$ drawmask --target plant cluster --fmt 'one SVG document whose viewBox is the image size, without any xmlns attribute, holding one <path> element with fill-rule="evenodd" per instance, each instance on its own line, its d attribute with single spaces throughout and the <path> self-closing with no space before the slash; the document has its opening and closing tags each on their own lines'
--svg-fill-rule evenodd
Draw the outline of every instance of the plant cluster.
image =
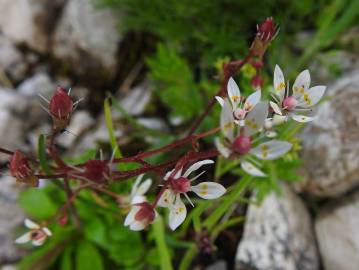
<svg viewBox="0 0 359 270">
<path fill-rule="evenodd" d="M 257 26 L 257 32 L 246 55 L 243 59 L 222 63 L 221 84 L 217 92 L 195 120 L 184 137 L 161 147 L 126 157 L 122 156 L 111 129 L 113 153 L 109 158 L 88 158 L 85 153 L 85 161 L 75 162 L 64 159 L 59 153 L 56 144 L 56 139 L 66 128 L 79 101 L 73 102 L 69 91 L 59 87 L 51 98 L 42 97 L 48 104 L 47 110 L 53 121 L 52 133 L 46 137 L 42 135 L 39 139 L 39 153 L 37 158 L 28 156 L 19 149 L 14 152 L 0 148 L 1 152 L 11 155 L 9 163 L 10 173 L 17 181 L 37 188 L 40 178 L 57 183 L 63 190 L 66 197 L 59 200 L 63 202 L 60 207 L 42 215 L 44 219 L 38 224 L 28 219 L 24 223 L 30 230 L 16 240 L 17 244 L 31 241 L 35 245 L 42 245 L 49 236 L 56 238 L 56 232 L 51 232 L 49 228 L 53 223 L 69 228 L 65 242 L 57 241 L 52 252 L 56 252 L 74 237 L 73 231 L 81 227 L 82 217 L 93 222 L 94 217 L 82 212 L 81 208 L 84 198 L 80 196 L 85 191 L 96 191 L 85 197 L 85 202 L 94 201 L 104 209 L 126 213 L 124 225 L 135 231 L 143 230 L 153 223 L 155 238 L 159 251 L 165 253 L 160 265 L 165 266 L 170 264 L 167 254 L 160 207 L 168 209 L 168 225 L 173 231 L 182 225 L 187 228 L 186 217 L 193 222 L 194 228 L 200 239 L 196 245 L 187 245 L 188 251 L 180 269 L 186 269 L 198 248 L 208 252 L 212 250 L 212 238 L 219 234 L 221 228 L 219 221 L 225 214 L 231 216 L 231 207 L 245 187 L 253 181 L 260 181 L 266 178 L 275 179 L 272 161 L 297 150 L 297 143 L 293 137 L 302 124 L 314 120 L 313 116 L 308 115 L 311 111 L 311 107 L 318 103 L 325 91 L 325 86 L 310 87 L 310 76 L 308 70 L 300 72 L 291 89 L 278 65 L 274 70 L 273 89 L 265 93 L 261 71 L 264 65 L 264 55 L 270 43 L 276 37 L 277 29 L 271 17 Z M 244 67 L 252 67 L 251 83 L 254 92 L 247 97 L 243 95 L 233 77 Z M 221 110 L 218 124 L 202 133 L 195 133 L 217 103 Z M 194 176 L 193 173 L 206 165 L 213 164 L 215 157 L 217 169 L 212 181 L 194 183 L 206 172 L 201 172 Z M 189 197 L 192 192 L 204 200 L 223 198 L 202 223 L 199 218 L 206 210 L 211 208 L 209 204 L 195 201 Z M 145 173 L 152 173 L 162 180 L 157 191 L 151 200 L 145 195 L 154 183 L 150 177 L 143 181 Z M 150 162 L 148 158 L 179 149 L 186 149 L 182 155 L 180 150 L 166 161 L 156 164 Z M 238 170 L 239 163 L 241 168 L 239 172 L 240 180 L 231 185 L 220 179 L 226 172 Z M 76 255 L 81 258 L 83 249 L 97 258 L 96 248 L 81 241 Z M 104 231 L 95 237 L 88 231 L 89 237 L 107 250 Z M 136 181 L 127 193 L 128 185 L 120 190 L 113 190 L 113 184 L 126 182 L 136 177 Z M 199 204 L 188 214 L 184 198 L 192 205 Z M 63 264 L 69 263 L 73 251 L 69 249 Z M 115 261 L 118 249 L 110 249 L 110 255 Z M 37 210 L 31 210 L 37 217 L 41 217 L 38 213 L 44 205 L 39 204 Z M 104 201 L 98 194 L 112 198 L 112 202 Z M 201 145 L 203 139 L 215 148 Z M 107 125 L 112 127 L 111 118 L 106 117 Z M 111 227 L 120 226 L 111 218 Z M 105 102 L 105 113 L 109 111 L 109 105 Z M 271 100 L 265 101 L 266 95 Z M 96 263 L 102 265 L 101 259 Z M 128 167 L 134 164 L 135 168 Z"/>
</svg>

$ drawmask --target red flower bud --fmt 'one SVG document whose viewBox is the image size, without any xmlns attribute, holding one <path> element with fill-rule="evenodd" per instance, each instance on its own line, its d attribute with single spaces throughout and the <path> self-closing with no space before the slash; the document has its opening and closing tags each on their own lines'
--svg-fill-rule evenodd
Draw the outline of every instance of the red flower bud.
<svg viewBox="0 0 359 270">
<path fill-rule="evenodd" d="M 251 83 L 252 87 L 255 89 L 261 89 L 263 85 L 263 80 L 261 76 L 260 75 L 256 75 L 252 78 Z"/>
<path fill-rule="evenodd" d="M 276 32 L 276 30 L 273 19 L 272 17 L 268 18 L 264 21 L 264 22 L 257 26 L 257 37 L 261 40 L 266 42 L 272 40 Z"/>
<path fill-rule="evenodd" d="M 81 175 L 88 179 L 98 183 L 103 183 L 107 181 L 110 177 L 110 169 L 107 161 L 97 160 L 90 160 L 85 163 L 84 171 L 85 172 Z"/>
<path fill-rule="evenodd" d="M 243 155 L 249 152 L 251 147 L 251 138 L 247 136 L 243 136 L 241 135 L 237 137 L 233 143 L 233 150 L 239 154 Z"/>
<path fill-rule="evenodd" d="M 27 158 L 20 150 L 16 150 L 10 159 L 9 169 L 12 176 L 16 178 L 17 181 L 28 184 L 34 187 L 38 187 L 38 179 L 34 174 L 34 172 L 30 165 L 30 164 Z"/>
<path fill-rule="evenodd" d="M 49 111 L 53 119 L 55 128 L 62 129 L 66 127 L 68 123 L 72 113 L 73 109 L 73 102 L 71 98 L 65 90 L 65 89 L 61 87 L 57 87 L 55 95 L 51 98 L 49 105 Z"/>
</svg>

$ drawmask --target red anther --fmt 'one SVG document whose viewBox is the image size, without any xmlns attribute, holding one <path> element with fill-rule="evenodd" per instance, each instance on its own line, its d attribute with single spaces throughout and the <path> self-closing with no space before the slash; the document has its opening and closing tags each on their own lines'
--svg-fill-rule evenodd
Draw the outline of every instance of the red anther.
<svg viewBox="0 0 359 270">
<path fill-rule="evenodd" d="M 190 187 L 190 180 L 184 177 L 181 177 L 177 179 L 169 180 L 172 182 L 170 183 L 172 190 L 176 193 L 185 193 L 189 191 Z"/>
<path fill-rule="evenodd" d="M 290 97 L 287 97 L 283 100 L 282 105 L 283 108 L 289 111 L 293 111 L 297 105 L 298 101 L 292 96 L 288 96 Z"/>
<path fill-rule="evenodd" d="M 34 172 L 30 165 L 28 158 L 19 150 L 16 150 L 12 156 L 11 156 L 9 165 L 10 173 L 11 175 L 17 179 L 17 181 L 28 184 L 35 187 L 38 186 L 38 179 L 34 174 Z"/>
<path fill-rule="evenodd" d="M 233 150 L 237 153 L 243 155 L 249 152 L 251 148 L 251 138 L 247 136 L 245 136 L 241 135 L 237 137 L 233 143 Z"/>
<path fill-rule="evenodd" d="M 82 175 L 86 178 L 95 182 L 99 183 L 103 183 L 107 181 L 110 177 L 110 170 L 109 165 L 107 161 L 97 160 L 90 160 L 86 162 L 84 167 L 85 171 Z"/>
<path fill-rule="evenodd" d="M 261 89 L 263 86 L 263 81 L 262 77 L 258 74 L 254 76 L 251 80 L 251 84 L 254 89 Z"/>
<path fill-rule="evenodd" d="M 73 102 L 71 98 L 65 90 L 64 88 L 60 87 L 58 87 L 54 95 L 51 99 L 49 105 L 49 111 L 54 122 L 55 128 L 62 129 L 66 127 L 68 123 L 72 113 L 73 109 Z"/>
<path fill-rule="evenodd" d="M 140 207 L 136 214 L 135 215 L 135 220 L 137 221 L 144 222 L 147 224 L 149 224 L 153 222 L 156 216 L 156 214 L 154 208 L 147 202 L 144 202 L 136 204 L 135 205 Z"/>
</svg>

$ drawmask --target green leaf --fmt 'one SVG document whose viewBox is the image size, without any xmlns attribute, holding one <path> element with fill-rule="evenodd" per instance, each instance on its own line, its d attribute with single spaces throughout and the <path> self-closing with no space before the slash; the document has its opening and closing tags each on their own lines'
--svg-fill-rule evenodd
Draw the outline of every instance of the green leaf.
<svg viewBox="0 0 359 270">
<path fill-rule="evenodd" d="M 106 225 L 98 218 L 94 218 L 93 216 L 93 218 L 89 220 L 86 222 L 86 226 L 84 228 L 84 233 L 87 239 L 101 246 L 102 247 L 104 247 L 108 245 L 108 240 L 106 236 Z"/>
<path fill-rule="evenodd" d="M 81 241 L 78 245 L 77 247 L 76 254 L 76 270 L 103 270 L 104 266 L 102 258 L 98 250 L 94 245 L 89 242 L 85 241 Z"/>
<path fill-rule="evenodd" d="M 164 270 L 169 270 L 173 269 L 172 267 L 170 254 L 165 239 L 165 230 L 162 217 L 159 216 L 152 226 L 154 235 L 158 250 L 158 253 L 161 254 L 160 259 L 161 265 L 161 269 Z"/>
<path fill-rule="evenodd" d="M 70 246 L 66 247 L 62 255 L 60 263 L 60 270 L 74 270 L 73 266 L 72 257 L 73 250 L 73 246 Z"/>
<path fill-rule="evenodd" d="M 36 219 L 42 220 L 49 218 L 55 215 L 57 211 L 57 206 L 48 193 L 46 189 L 28 189 L 21 193 L 19 199 L 19 203 L 23 209 L 27 212 L 27 214 Z"/>
<path fill-rule="evenodd" d="M 38 146 L 38 153 L 41 167 L 46 174 L 51 174 L 51 171 L 50 166 L 49 166 L 47 161 L 48 161 L 46 154 L 46 142 L 45 137 L 42 133 L 39 137 Z"/>
</svg>

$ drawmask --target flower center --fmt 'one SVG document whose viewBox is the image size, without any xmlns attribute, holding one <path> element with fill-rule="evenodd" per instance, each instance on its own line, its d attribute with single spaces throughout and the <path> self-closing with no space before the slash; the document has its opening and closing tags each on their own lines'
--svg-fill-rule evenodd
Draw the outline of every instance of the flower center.
<svg viewBox="0 0 359 270">
<path fill-rule="evenodd" d="M 247 112 L 245 109 L 241 109 L 239 108 L 235 110 L 234 114 L 235 118 L 239 120 L 244 119 L 245 116 Z"/>
<path fill-rule="evenodd" d="M 150 223 L 154 220 L 156 215 L 153 208 L 149 203 L 145 202 L 137 204 L 140 208 L 136 214 L 135 216 L 135 220 L 139 221 L 143 221 L 149 223 Z"/>
<path fill-rule="evenodd" d="M 293 96 L 288 96 L 290 97 L 287 97 L 283 100 L 282 107 L 289 111 L 293 111 L 295 108 L 298 102 L 297 101 Z"/>
<path fill-rule="evenodd" d="M 176 193 L 185 193 L 189 191 L 190 187 L 190 182 L 187 178 L 183 177 L 180 177 L 180 178 L 172 180 L 171 182 L 171 186 L 172 190 Z"/>
<path fill-rule="evenodd" d="M 243 155 L 249 152 L 249 151 L 251 147 L 251 138 L 247 136 L 246 136 L 241 135 L 237 137 L 233 143 L 232 148 L 233 146 L 233 150 L 237 153 Z"/>
</svg>

